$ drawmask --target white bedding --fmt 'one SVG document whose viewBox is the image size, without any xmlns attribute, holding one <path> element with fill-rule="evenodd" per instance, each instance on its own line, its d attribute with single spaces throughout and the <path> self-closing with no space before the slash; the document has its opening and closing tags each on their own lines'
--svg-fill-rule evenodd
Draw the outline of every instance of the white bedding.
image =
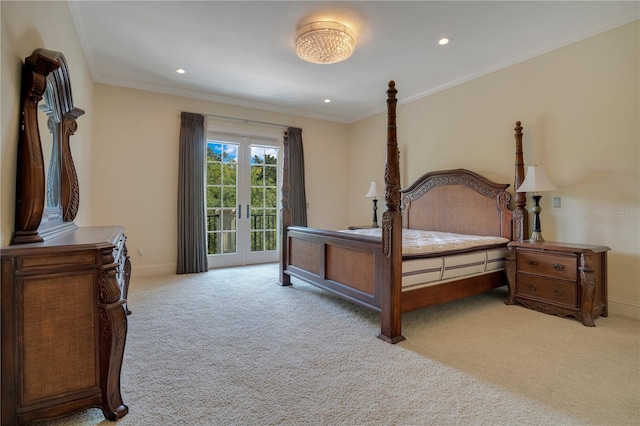
<svg viewBox="0 0 640 426">
<path fill-rule="evenodd" d="M 504 269 L 504 264 L 507 251 L 506 243 L 510 240 L 504 238 L 487 236 L 464 235 L 452 233 L 403 229 L 403 255 L 430 254 L 435 256 L 424 258 L 403 259 L 402 274 L 402 283 L 403 291 L 433 285 L 466 277 L 485 274 Z M 381 228 L 362 229 L 341 231 L 355 234 L 381 237 Z M 443 253 L 455 250 L 463 250 L 490 246 L 494 244 L 506 244 L 503 246 L 468 252 L 448 255 Z M 436 255 L 443 252 L 442 256 Z"/>
<path fill-rule="evenodd" d="M 457 250 L 461 250 L 497 244 L 504 244 L 510 241 L 506 238 L 490 236 L 465 235 L 453 233 L 430 231 L 424 231 L 412 229 L 403 229 L 402 238 L 403 236 L 402 251 L 402 255 L 429 254 Z M 365 228 L 367 229 L 343 230 L 339 232 L 347 232 L 356 234 L 381 237 L 381 228 Z"/>
</svg>

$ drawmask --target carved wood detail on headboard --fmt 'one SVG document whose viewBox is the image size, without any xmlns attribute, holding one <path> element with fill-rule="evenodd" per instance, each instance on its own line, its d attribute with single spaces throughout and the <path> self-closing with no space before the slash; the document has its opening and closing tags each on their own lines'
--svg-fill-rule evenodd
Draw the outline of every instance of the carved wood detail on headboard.
<svg viewBox="0 0 640 426">
<path fill-rule="evenodd" d="M 453 232 L 464 234 L 501 236 L 508 239 L 512 238 L 511 211 L 507 208 L 512 196 L 504 190 L 511 185 L 492 182 L 482 176 L 465 169 L 428 172 L 403 192 L 403 224 L 404 228 L 438 231 Z"/>
</svg>

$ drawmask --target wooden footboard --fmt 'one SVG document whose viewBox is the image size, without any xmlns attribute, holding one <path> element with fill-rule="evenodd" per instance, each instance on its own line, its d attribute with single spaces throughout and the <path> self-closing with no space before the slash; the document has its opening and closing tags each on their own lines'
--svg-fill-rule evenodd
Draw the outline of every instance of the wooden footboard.
<svg viewBox="0 0 640 426">
<path fill-rule="evenodd" d="M 355 235 L 311 228 L 293 226 L 288 228 L 282 249 L 281 268 L 281 285 L 290 285 L 290 277 L 298 278 L 339 296 L 344 299 L 380 313 L 381 317 L 381 331 L 378 337 L 390 343 L 396 343 L 405 339 L 400 333 L 401 313 L 401 298 L 400 283 L 390 279 L 392 266 L 389 258 L 385 255 L 379 238 Z"/>
<path fill-rule="evenodd" d="M 380 312 L 380 290 L 382 286 L 383 266 L 380 240 L 374 237 L 360 236 L 303 227 L 289 227 L 287 234 L 286 249 L 287 256 L 284 260 L 284 274 L 301 279 L 367 308 Z"/>
</svg>

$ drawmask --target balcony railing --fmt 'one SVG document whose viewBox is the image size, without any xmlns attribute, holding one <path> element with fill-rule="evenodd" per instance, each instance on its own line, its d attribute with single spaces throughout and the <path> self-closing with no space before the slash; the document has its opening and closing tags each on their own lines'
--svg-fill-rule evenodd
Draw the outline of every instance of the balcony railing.
<svg viewBox="0 0 640 426">
<path fill-rule="evenodd" d="M 235 245 L 236 217 L 236 209 L 222 209 L 214 213 L 207 215 L 207 230 L 210 237 L 208 240 L 209 250 L 209 254 L 217 254 L 235 252 L 236 244 Z M 268 251 L 277 249 L 277 214 L 251 214 L 249 219 L 251 224 L 251 251 Z M 224 226 L 221 226 L 222 221 Z"/>
</svg>

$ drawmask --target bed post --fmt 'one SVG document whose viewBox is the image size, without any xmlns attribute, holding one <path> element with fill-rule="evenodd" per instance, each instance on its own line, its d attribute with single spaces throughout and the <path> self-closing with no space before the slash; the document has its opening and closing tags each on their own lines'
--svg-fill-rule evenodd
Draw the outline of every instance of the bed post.
<svg viewBox="0 0 640 426">
<path fill-rule="evenodd" d="M 517 241 L 523 241 L 527 232 L 528 224 L 528 213 L 526 209 L 526 193 L 521 193 L 515 192 L 515 208 L 512 215 L 513 226 L 512 235 L 512 240 Z M 522 141 L 523 136 L 521 122 L 517 121 L 514 128 L 516 144 L 515 161 L 514 191 L 518 189 L 523 182 L 525 177 L 524 168 Z"/>
<path fill-rule="evenodd" d="M 405 339 L 401 332 L 401 296 L 402 262 L 402 218 L 400 208 L 400 186 L 399 157 L 396 128 L 396 107 L 397 101 L 396 96 L 395 81 L 390 81 L 387 93 L 388 122 L 386 162 L 385 171 L 385 196 L 386 210 L 383 214 L 382 223 L 382 248 L 384 256 L 381 302 L 381 332 L 379 338 L 390 343 L 397 343 Z"/>
<path fill-rule="evenodd" d="M 289 136 L 287 131 L 285 131 L 283 141 L 283 176 L 282 181 L 281 222 L 281 246 L 280 255 L 279 278 L 279 285 L 284 286 L 291 285 L 291 280 L 289 275 L 285 273 L 287 258 L 288 260 L 288 238 L 287 234 L 288 228 L 291 224 L 291 211 L 289 206 L 290 194 L 289 156 L 290 147 L 289 140 Z"/>
</svg>

